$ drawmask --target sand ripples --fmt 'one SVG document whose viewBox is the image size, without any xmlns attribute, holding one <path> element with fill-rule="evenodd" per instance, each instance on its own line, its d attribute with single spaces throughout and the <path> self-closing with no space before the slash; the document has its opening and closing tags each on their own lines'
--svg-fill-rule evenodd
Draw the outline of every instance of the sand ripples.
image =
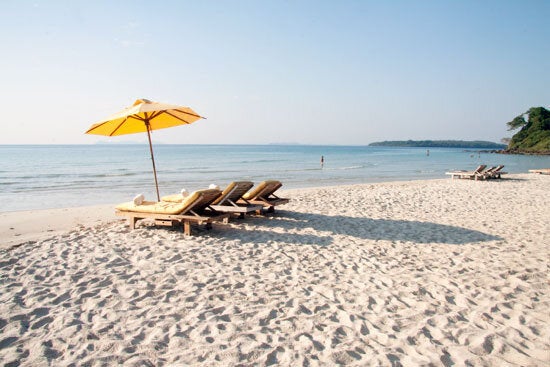
<svg viewBox="0 0 550 367">
<path fill-rule="evenodd" d="M 268 365 L 448 365 L 543 365 L 549 362 L 548 291 L 548 228 L 547 199 L 511 196 L 521 190 L 530 194 L 549 189 L 550 180 L 540 179 L 491 183 L 446 180 L 420 183 L 385 184 L 292 192 L 293 202 L 272 218 L 256 217 L 201 232 L 198 237 L 183 237 L 178 231 L 140 227 L 132 232 L 121 222 L 80 229 L 37 243 L 29 243 L 1 254 L 0 269 L 2 289 L 0 296 L 0 362 L 11 365 L 166 365 L 245 366 Z M 471 201 L 472 191 L 476 194 L 480 201 Z M 504 204 L 500 197 L 511 197 Z"/>
</svg>

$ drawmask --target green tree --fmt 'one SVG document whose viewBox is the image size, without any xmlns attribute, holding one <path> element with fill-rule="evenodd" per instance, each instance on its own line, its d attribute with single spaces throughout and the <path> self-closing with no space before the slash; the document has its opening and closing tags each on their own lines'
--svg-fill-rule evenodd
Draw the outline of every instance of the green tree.
<svg viewBox="0 0 550 367">
<path fill-rule="evenodd" d="M 526 112 L 516 117 L 511 121 L 507 123 L 509 130 L 513 130 L 521 128 L 511 139 L 508 148 L 509 151 L 523 153 L 550 153 L 550 111 L 543 107 L 533 107 Z"/>
</svg>

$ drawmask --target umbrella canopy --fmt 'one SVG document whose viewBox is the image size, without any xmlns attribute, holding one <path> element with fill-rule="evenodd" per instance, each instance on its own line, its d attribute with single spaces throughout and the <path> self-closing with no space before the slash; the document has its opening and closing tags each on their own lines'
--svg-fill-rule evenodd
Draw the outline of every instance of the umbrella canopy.
<svg viewBox="0 0 550 367">
<path fill-rule="evenodd" d="M 90 134 L 109 136 L 114 136 L 138 133 L 147 132 L 153 168 L 157 195 L 157 199 L 160 200 L 156 170 L 152 145 L 150 131 L 160 129 L 186 124 L 190 124 L 204 117 L 202 117 L 190 108 L 186 107 L 155 102 L 150 101 L 146 99 L 140 99 L 135 101 L 133 105 L 91 126 L 85 133 Z"/>
</svg>

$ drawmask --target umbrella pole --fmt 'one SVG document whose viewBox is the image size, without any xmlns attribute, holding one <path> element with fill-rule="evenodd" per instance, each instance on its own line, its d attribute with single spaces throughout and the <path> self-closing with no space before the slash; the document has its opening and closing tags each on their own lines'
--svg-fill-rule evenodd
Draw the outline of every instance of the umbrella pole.
<svg viewBox="0 0 550 367">
<path fill-rule="evenodd" d="M 150 133 L 150 125 L 148 121 L 144 121 L 147 128 L 147 132 L 150 150 L 153 168 L 157 197 L 157 201 L 160 201 L 160 197 L 158 185 L 156 169 L 155 164 L 153 151 L 151 138 Z"/>
</svg>

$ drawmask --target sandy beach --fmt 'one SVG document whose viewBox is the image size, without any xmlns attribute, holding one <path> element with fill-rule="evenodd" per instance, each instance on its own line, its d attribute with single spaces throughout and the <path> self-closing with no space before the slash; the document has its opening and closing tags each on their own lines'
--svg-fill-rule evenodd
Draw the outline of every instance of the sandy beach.
<svg viewBox="0 0 550 367">
<path fill-rule="evenodd" d="M 6 213 L 1 213 L 0 308 L 0 363 L 11 366 L 273 366 L 403 366 L 550 366 L 549 260 L 550 236 L 550 175 L 512 174 L 501 180 L 481 181 L 442 179 L 423 181 L 399 182 L 280 191 L 292 201 L 267 217 L 256 216 L 215 225 L 212 230 L 195 229 L 193 237 L 145 222 L 131 232 L 126 222 L 114 218 L 112 206 Z"/>
</svg>

